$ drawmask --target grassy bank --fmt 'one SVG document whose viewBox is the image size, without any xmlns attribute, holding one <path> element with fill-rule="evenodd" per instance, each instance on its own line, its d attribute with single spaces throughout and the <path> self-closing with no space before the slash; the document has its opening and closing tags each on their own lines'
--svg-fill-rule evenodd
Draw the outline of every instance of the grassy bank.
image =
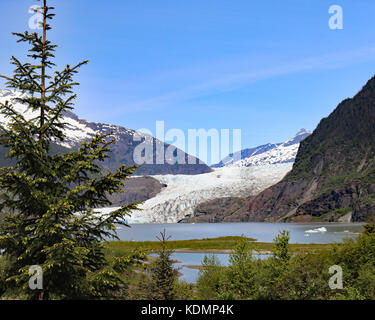
<svg viewBox="0 0 375 320">
<path fill-rule="evenodd" d="M 234 236 L 224 237 L 200 239 L 168 241 L 168 248 L 176 251 L 177 252 L 191 252 L 214 253 L 229 253 L 235 248 L 236 242 L 242 237 Z M 119 256 L 126 254 L 130 251 L 137 249 L 144 251 L 148 253 L 156 250 L 160 247 L 160 243 L 157 241 L 113 241 L 107 243 L 106 246 L 114 255 Z M 304 252 L 311 252 L 329 248 L 332 244 L 290 244 L 290 248 L 293 253 L 296 254 Z M 251 238 L 247 238 L 247 241 L 252 245 L 254 250 L 264 253 L 273 251 L 275 243 L 257 242 L 256 239 Z"/>
</svg>

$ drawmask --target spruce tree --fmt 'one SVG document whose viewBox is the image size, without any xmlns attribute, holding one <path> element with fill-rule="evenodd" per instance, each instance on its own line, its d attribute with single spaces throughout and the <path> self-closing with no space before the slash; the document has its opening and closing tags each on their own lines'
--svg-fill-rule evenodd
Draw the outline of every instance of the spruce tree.
<svg viewBox="0 0 375 320">
<path fill-rule="evenodd" d="M 250 299 L 254 297 L 256 293 L 256 262 L 253 256 L 253 247 L 249 243 L 246 237 L 242 236 L 237 242 L 232 254 L 230 254 L 229 259 L 230 264 L 227 270 L 227 278 L 229 282 L 226 286 L 226 290 L 222 294 L 222 298 L 241 299 Z"/>
<path fill-rule="evenodd" d="M 32 299 L 63 299 L 112 297 L 120 294 L 125 287 L 121 279 L 121 273 L 136 257 L 117 258 L 107 262 L 104 249 L 103 241 L 116 236 L 115 223 L 123 223 L 125 215 L 136 208 L 135 204 L 124 206 L 106 215 L 95 214 L 95 208 L 104 207 L 111 204 L 107 197 L 111 194 L 121 191 L 121 187 L 134 171 L 136 167 L 121 166 L 116 172 L 103 173 L 99 163 L 109 157 L 110 147 L 115 141 L 110 135 L 96 135 L 91 141 L 82 143 L 78 150 L 63 154 L 50 154 L 51 143 L 59 143 L 65 140 L 63 117 L 66 111 L 72 109 L 76 96 L 72 89 L 79 84 L 72 79 L 79 69 L 88 62 L 84 61 L 74 66 L 67 65 L 62 71 L 51 72 L 56 45 L 47 40 L 47 32 L 52 28 L 48 22 L 54 15 L 46 0 L 42 0 L 40 8 L 43 18 L 41 34 L 34 32 L 14 33 L 18 38 L 18 42 L 23 42 L 29 45 L 28 55 L 30 62 L 23 63 L 15 57 L 11 57 L 11 63 L 15 66 L 14 75 L 10 77 L 4 76 L 8 88 L 19 91 L 26 94 L 0 105 L 0 112 L 8 118 L 8 126 L 1 127 L 0 143 L 9 150 L 8 157 L 15 161 L 15 166 L 0 168 L 0 206 L 2 217 L 0 224 L 0 249 L 2 253 L 1 288 L 5 296 L 15 296 Z M 39 290 L 30 290 L 28 283 L 30 278 L 29 269 L 33 265 L 42 266 L 43 276 L 43 288 Z M 13 103 L 22 103 L 35 117 L 28 119 L 13 107 Z"/>
<path fill-rule="evenodd" d="M 150 299 L 159 300 L 172 300 L 175 298 L 175 294 L 174 290 L 178 275 L 178 271 L 173 267 L 173 262 L 171 258 L 172 250 L 167 248 L 167 242 L 170 237 L 166 237 L 165 228 L 164 231 L 160 233 L 161 237 L 157 237 L 161 245 L 158 251 L 158 257 L 153 264 L 151 271 Z"/>
<path fill-rule="evenodd" d="M 274 240 L 275 246 L 273 253 L 274 257 L 274 259 L 281 263 L 285 264 L 289 261 L 291 257 L 289 241 L 290 239 L 290 232 L 286 230 L 283 230 L 279 232 L 279 233 L 275 238 Z"/>
</svg>

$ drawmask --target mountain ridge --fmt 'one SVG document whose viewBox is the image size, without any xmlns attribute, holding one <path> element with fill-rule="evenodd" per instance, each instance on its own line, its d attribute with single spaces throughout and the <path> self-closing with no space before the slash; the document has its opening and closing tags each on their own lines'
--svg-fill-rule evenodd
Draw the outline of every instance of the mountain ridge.
<svg viewBox="0 0 375 320">
<path fill-rule="evenodd" d="M 157 148 L 166 150 L 170 145 L 155 138 L 131 129 L 116 125 L 97 122 L 91 122 L 80 118 L 70 110 L 64 113 L 64 120 L 65 124 L 64 129 L 67 138 L 62 142 L 57 143 L 66 148 L 71 148 L 76 149 L 83 141 L 87 141 L 94 137 L 96 133 L 105 134 L 112 132 L 116 142 L 111 148 L 110 158 L 106 159 L 103 165 L 106 170 L 116 170 L 122 163 L 130 166 L 135 164 L 133 157 L 133 153 L 136 147 L 147 139 L 152 142 L 153 149 L 152 164 L 144 164 L 136 170 L 136 175 L 174 174 L 198 174 L 211 172 L 213 170 L 198 159 L 176 148 L 176 152 L 181 152 L 186 160 L 191 159 L 195 160 L 195 164 L 168 164 L 174 162 L 174 159 L 168 157 L 164 154 L 164 164 L 157 164 L 156 159 L 156 152 Z M 0 89 L 0 102 L 10 101 L 16 97 L 25 94 L 6 89 Z M 14 103 L 15 108 L 27 118 L 31 118 L 37 115 L 26 109 L 26 107 L 18 103 Z M 6 126 L 7 120 L 0 114 L 0 123 Z"/>
<path fill-rule="evenodd" d="M 295 135 L 295 136 L 282 143 L 269 143 L 251 148 L 247 148 L 237 152 L 235 154 L 231 153 L 221 161 L 210 167 L 217 168 L 228 166 L 247 166 L 245 167 L 253 166 L 270 165 L 280 163 L 287 163 L 294 162 L 295 157 L 301 141 L 311 134 L 310 130 L 300 129 Z M 235 159 L 239 160 L 234 161 Z"/>
</svg>

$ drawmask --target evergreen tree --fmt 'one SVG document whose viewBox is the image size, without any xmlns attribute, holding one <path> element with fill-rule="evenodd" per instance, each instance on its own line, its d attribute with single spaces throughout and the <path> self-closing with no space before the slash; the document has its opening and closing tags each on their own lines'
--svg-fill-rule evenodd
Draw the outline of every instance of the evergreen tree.
<svg viewBox="0 0 375 320">
<path fill-rule="evenodd" d="M 238 299 L 249 299 L 253 298 L 256 292 L 256 262 L 253 256 L 253 248 L 249 244 L 247 237 L 242 236 L 240 240 L 238 240 L 234 249 L 233 253 L 230 254 L 229 259 L 230 264 L 227 270 L 227 278 L 229 281 L 223 297 L 228 297 Z"/>
<path fill-rule="evenodd" d="M 212 254 L 212 255 L 205 256 L 202 262 L 202 265 L 199 271 L 199 276 L 197 280 L 197 291 L 199 299 L 208 300 L 212 300 L 217 299 L 221 295 L 223 286 L 227 279 L 225 267 L 222 266 L 219 260 L 216 255 Z"/>
<path fill-rule="evenodd" d="M 290 232 L 285 230 L 283 230 L 274 238 L 275 248 L 273 252 L 274 256 L 274 259 L 283 264 L 287 263 L 290 260 L 291 256 L 289 243 L 290 237 Z"/>
<path fill-rule="evenodd" d="M 371 214 L 367 217 L 366 222 L 367 222 L 364 226 L 363 234 L 368 235 L 375 234 L 375 214 Z"/>
<path fill-rule="evenodd" d="M 157 237 L 161 244 L 161 246 L 158 252 L 158 257 L 153 264 L 151 271 L 151 285 L 150 287 L 151 291 L 150 298 L 156 300 L 173 300 L 175 296 L 174 291 L 175 282 L 179 279 L 177 278 L 178 272 L 173 266 L 173 262 L 170 256 L 173 251 L 167 248 L 167 242 L 170 238 L 166 236 L 164 228 L 164 231 L 160 233 L 161 237 Z"/>
<path fill-rule="evenodd" d="M 281 288 L 283 285 L 283 275 L 288 269 L 290 265 L 291 257 L 290 247 L 289 243 L 290 235 L 289 231 L 283 230 L 274 238 L 274 244 L 273 256 L 265 261 L 264 266 L 264 274 L 260 277 L 262 277 L 262 285 L 260 288 L 259 297 L 262 299 L 279 299 L 280 297 Z"/>
<path fill-rule="evenodd" d="M 9 149 L 8 157 L 15 161 L 15 166 L 0 168 L 0 207 L 3 217 L 0 223 L 0 249 L 3 253 L 0 289 L 8 296 L 18 294 L 25 298 L 37 299 L 88 298 L 108 297 L 120 294 L 125 287 L 121 279 L 121 272 L 134 261 L 135 257 L 118 258 L 108 262 L 104 254 L 103 241 L 116 236 L 115 223 L 123 223 L 125 215 L 136 208 L 135 204 L 124 206 L 106 215 L 95 214 L 94 208 L 107 206 L 111 204 L 107 196 L 120 191 L 124 182 L 134 171 L 136 167 L 121 166 L 116 172 L 101 173 L 100 162 L 109 157 L 110 147 L 115 141 L 110 135 L 97 135 L 89 142 L 82 143 L 78 150 L 69 153 L 53 155 L 49 152 L 51 144 L 64 141 L 63 120 L 64 113 L 73 107 L 73 102 L 76 97 L 72 90 L 78 83 L 73 81 L 73 77 L 81 66 L 88 62 L 84 61 L 74 66 L 67 65 L 64 70 L 52 72 L 55 45 L 47 39 L 47 33 L 51 28 L 48 22 L 54 15 L 46 0 L 42 0 L 40 11 L 43 16 L 42 33 L 15 33 L 19 42 L 24 42 L 30 45 L 28 56 L 31 62 L 21 63 L 15 56 L 10 59 L 15 68 L 13 77 L 2 76 L 8 87 L 26 94 L 0 105 L 0 112 L 8 118 L 8 126 L 1 128 L 0 143 Z M 31 290 L 28 285 L 30 276 L 28 268 L 32 265 L 40 265 L 43 271 L 43 290 Z M 29 120 L 12 106 L 17 102 L 27 106 L 28 110 L 32 111 L 33 117 Z"/>
</svg>

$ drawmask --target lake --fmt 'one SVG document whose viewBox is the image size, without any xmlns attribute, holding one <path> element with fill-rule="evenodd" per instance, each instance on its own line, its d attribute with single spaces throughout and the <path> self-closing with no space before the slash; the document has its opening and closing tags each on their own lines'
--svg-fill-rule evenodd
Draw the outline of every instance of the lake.
<svg viewBox="0 0 375 320">
<path fill-rule="evenodd" d="M 180 275 L 180 279 L 189 283 L 194 283 L 197 281 L 199 274 L 199 270 L 187 267 L 188 266 L 197 266 L 201 265 L 203 260 L 206 255 L 212 255 L 205 253 L 173 253 L 171 257 L 173 260 L 177 260 L 178 262 L 174 264 L 175 268 L 179 268 Z M 214 254 L 220 262 L 221 265 L 226 266 L 229 264 L 229 254 Z M 260 259 L 266 259 L 271 255 L 257 254 L 253 256 Z"/>
<path fill-rule="evenodd" d="M 205 256 L 211 254 L 203 253 L 176 253 L 176 252 L 171 255 L 171 259 L 177 261 L 174 265 L 175 268 L 178 268 L 180 275 L 179 279 L 191 283 L 195 283 L 198 277 L 199 273 L 198 269 L 189 268 L 186 266 L 200 266 Z M 229 254 L 215 254 L 219 261 L 221 265 L 226 266 L 229 262 Z M 157 256 L 157 254 L 149 254 L 152 256 Z"/>
<path fill-rule="evenodd" d="M 291 243 L 328 243 L 341 242 L 345 238 L 358 236 L 358 232 L 362 230 L 363 224 L 353 224 L 334 223 L 324 224 L 320 223 L 312 224 L 260 223 L 203 223 L 201 224 L 133 224 L 130 229 L 122 226 L 117 230 L 120 240 L 129 241 L 156 241 L 156 238 L 165 228 L 167 236 L 171 236 L 171 240 L 184 240 L 210 238 L 224 236 L 243 236 L 254 238 L 261 242 L 272 242 L 279 231 L 284 230 L 290 231 Z M 199 270 L 186 267 L 200 265 L 206 253 L 172 253 L 172 259 L 179 261 L 175 264 L 181 274 L 180 279 L 191 283 L 195 283 L 199 274 Z M 229 254 L 215 254 L 222 265 L 228 265 L 229 258 Z M 267 255 L 256 255 L 257 258 L 267 258 Z"/>
<path fill-rule="evenodd" d="M 254 238 L 258 241 L 263 242 L 272 242 L 276 235 L 282 230 L 286 230 L 290 231 L 290 243 L 327 243 L 340 242 L 347 237 L 356 237 L 356 233 L 362 230 L 363 224 L 355 223 L 348 224 L 338 223 L 330 223 L 324 224 L 320 223 L 310 224 L 274 223 L 257 223 L 252 222 L 248 223 L 215 223 L 183 224 L 134 224 L 129 228 L 122 226 L 117 230 L 120 240 L 129 241 L 156 241 L 156 238 L 165 228 L 167 236 L 171 236 L 171 240 L 186 240 L 218 237 L 225 236 L 243 236 Z M 326 232 L 315 231 L 320 228 L 325 228 Z"/>
</svg>

